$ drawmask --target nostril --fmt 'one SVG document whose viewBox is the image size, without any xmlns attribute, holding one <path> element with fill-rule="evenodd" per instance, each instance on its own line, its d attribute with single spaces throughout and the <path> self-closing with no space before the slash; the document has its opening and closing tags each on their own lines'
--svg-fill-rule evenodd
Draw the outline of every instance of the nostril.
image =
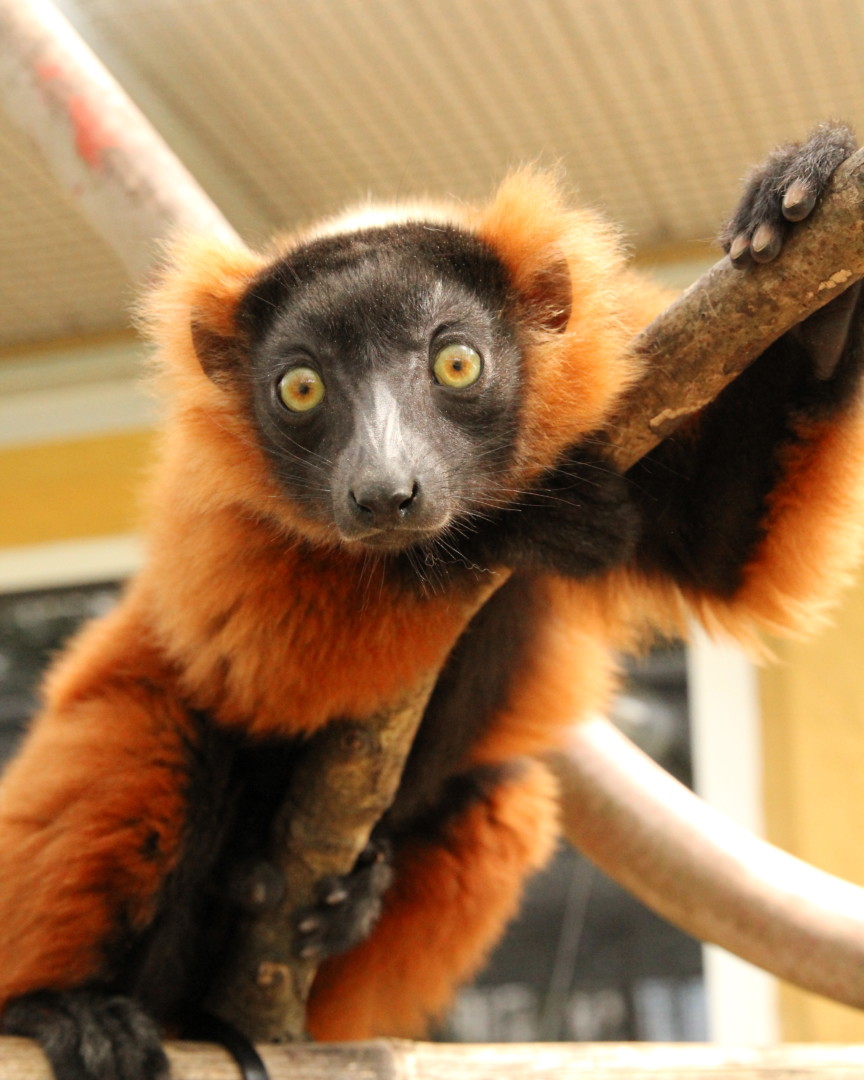
<svg viewBox="0 0 864 1080">
<path fill-rule="evenodd" d="M 418 482 L 414 481 L 411 491 L 398 505 L 398 509 L 401 514 L 405 514 L 419 493 L 419 487 Z"/>
<path fill-rule="evenodd" d="M 361 492 L 361 498 L 358 497 L 354 490 L 349 490 L 349 496 L 353 509 L 363 515 L 372 515 L 373 511 L 371 507 L 362 501 L 363 497 Z"/>
</svg>

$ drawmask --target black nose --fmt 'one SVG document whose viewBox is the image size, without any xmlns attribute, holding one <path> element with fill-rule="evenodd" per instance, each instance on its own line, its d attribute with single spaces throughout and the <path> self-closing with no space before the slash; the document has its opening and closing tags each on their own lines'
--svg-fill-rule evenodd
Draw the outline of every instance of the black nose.
<svg viewBox="0 0 864 1080">
<path fill-rule="evenodd" d="M 375 527 L 386 528 L 400 524 L 417 504 L 419 493 L 419 484 L 415 481 L 403 481 L 397 482 L 377 481 L 359 485 L 349 492 L 353 513 L 362 520 Z"/>
</svg>

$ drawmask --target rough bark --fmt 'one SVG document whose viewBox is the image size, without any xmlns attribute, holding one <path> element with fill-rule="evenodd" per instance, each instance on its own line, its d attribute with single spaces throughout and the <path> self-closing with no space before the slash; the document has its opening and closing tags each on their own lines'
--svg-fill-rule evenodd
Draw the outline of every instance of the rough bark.
<svg viewBox="0 0 864 1080">
<path fill-rule="evenodd" d="M 269 865 L 277 876 L 276 903 L 264 906 L 259 915 L 248 917 L 216 985 L 212 989 L 208 1006 L 256 1041 L 297 1041 L 304 1037 L 305 1005 L 316 968 L 314 961 L 295 955 L 291 912 L 313 904 L 315 884 L 327 875 L 347 873 L 365 846 L 373 828 L 393 800 L 403 764 L 433 684 L 434 672 L 394 710 L 380 713 L 363 723 L 339 723 L 310 741 L 304 769 L 298 772 L 281 808 L 271 836 Z M 249 888 L 266 891 L 266 881 L 250 879 Z"/>
<path fill-rule="evenodd" d="M 737 270 L 726 257 L 719 261 L 636 338 L 633 347 L 647 362 L 647 373 L 622 402 L 606 430 L 614 460 L 621 468 L 628 468 L 668 435 L 682 419 L 711 401 L 737 375 L 783 333 L 864 276 L 864 150 L 859 150 L 837 170 L 827 193 L 808 221 L 796 227 L 776 262 Z"/>
</svg>

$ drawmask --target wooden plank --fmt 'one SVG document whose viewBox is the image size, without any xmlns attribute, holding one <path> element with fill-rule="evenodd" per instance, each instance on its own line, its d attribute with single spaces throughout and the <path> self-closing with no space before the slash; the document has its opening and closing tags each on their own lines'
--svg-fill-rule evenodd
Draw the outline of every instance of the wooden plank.
<svg viewBox="0 0 864 1080">
<path fill-rule="evenodd" d="M 272 1080 L 329 1080 L 350 1075 L 351 1080 L 572 1080 L 731 1080 L 857 1080 L 864 1076 L 864 1046 L 819 1044 L 791 1045 L 762 1048 L 734 1048 L 702 1044 L 436 1044 L 377 1039 L 367 1043 L 275 1046 L 260 1049 Z M 239 1080 L 241 1074 L 225 1051 L 201 1044 L 168 1043 L 173 1080 Z M 53 1080 L 43 1054 L 28 1039 L 0 1039 L 0 1080 Z"/>
</svg>

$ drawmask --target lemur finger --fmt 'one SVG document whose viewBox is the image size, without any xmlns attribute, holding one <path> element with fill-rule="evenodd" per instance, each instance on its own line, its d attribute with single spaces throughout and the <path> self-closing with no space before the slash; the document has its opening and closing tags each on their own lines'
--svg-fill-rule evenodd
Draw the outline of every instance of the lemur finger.
<svg viewBox="0 0 864 1080">
<path fill-rule="evenodd" d="M 785 230 L 781 230 L 775 224 L 761 223 L 754 232 L 750 244 L 750 252 L 754 262 L 761 263 L 772 261 L 779 253 L 782 247 L 785 236 Z"/>
<path fill-rule="evenodd" d="M 282 901 L 285 889 L 285 877 L 275 864 L 263 859 L 241 865 L 234 870 L 228 881 L 228 894 L 235 905 L 250 914 L 254 914 L 273 909 Z"/>
<path fill-rule="evenodd" d="M 827 123 L 818 126 L 790 161 L 780 184 L 783 195 L 781 210 L 787 221 L 796 222 L 808 216 L 825 190 L 833 174 L 841 163 L 855 151 L 857 142 L 851 128 L 841 123 Z"/>
<path fill-rule="evenodd" d="M 321 897 L 321 902 L 330 907 L 341 904 L 348 900 L 350 895 L 349 890 L 340 884 L 333 884 Z"/>
<path fill-rule="evenodd" d="M 745 232 L 738 232 L 729 245 L 728 252 L 730 258 L 734 265 L 741 266 L 750 261 L 750 240 L 749 235 Z"/>
</svg>

